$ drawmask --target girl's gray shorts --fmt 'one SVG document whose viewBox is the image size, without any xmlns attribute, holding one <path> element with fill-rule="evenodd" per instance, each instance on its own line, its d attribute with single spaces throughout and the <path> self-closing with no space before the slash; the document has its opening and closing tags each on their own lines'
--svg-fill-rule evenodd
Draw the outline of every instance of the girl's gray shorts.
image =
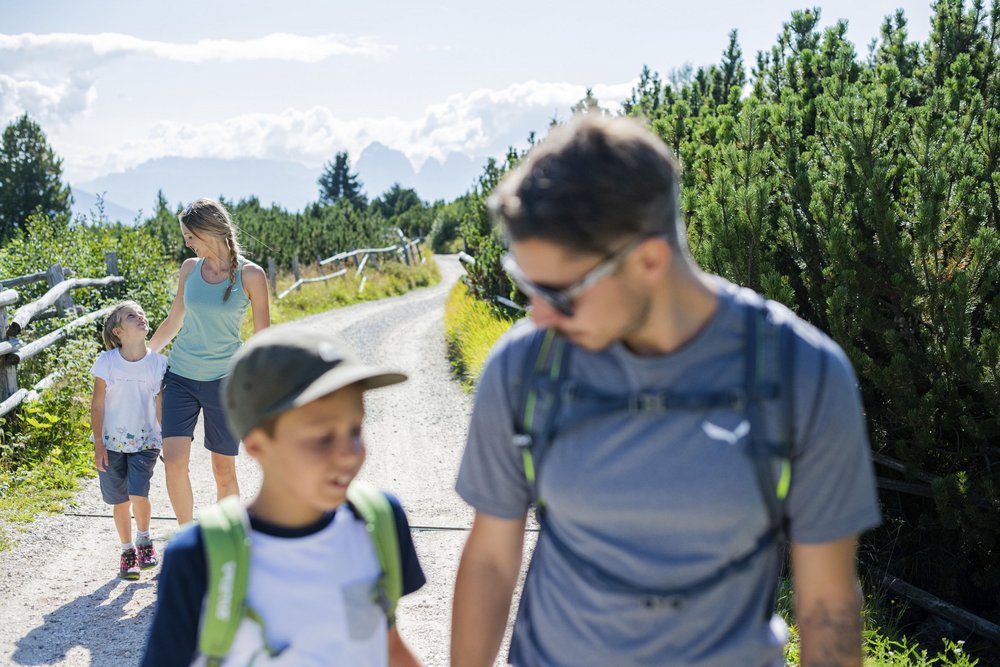
<svg viewBox="0 0 1000 667">
<path fill-rule="evenodd" d="M 126 453 L 108 450 L 106 472 L 98 471 L 102 497 L 106 503 L 114 505 L 128 501 L 130 496 L 148 497 L 150 482 L 160 450 L 155 448 L 133 453 Z"/>
</svg>

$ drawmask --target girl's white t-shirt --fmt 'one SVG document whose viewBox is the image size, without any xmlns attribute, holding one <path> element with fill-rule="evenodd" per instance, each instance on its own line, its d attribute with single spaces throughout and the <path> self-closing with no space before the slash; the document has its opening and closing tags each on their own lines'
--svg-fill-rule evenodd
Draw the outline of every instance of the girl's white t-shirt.
<svg viewBox="0 0 1000 667">
<path fill-rule="evenodd" d="M 107 450 L 125 453 L 133 453 L 150 449 L 160 449 L 162 444 L 161 426 L 156 417 L 155 396 L 159 393 L 168 360 L 162 355 L 149 350 L 143 359 L 136 361 L 128 361 L 121 356 L 119 348 L 101 352 L 90 371 L 94 376 L 103 379 L 107 386 L 105 400 L 103 430 L 103 440 Z"/>
</svg>

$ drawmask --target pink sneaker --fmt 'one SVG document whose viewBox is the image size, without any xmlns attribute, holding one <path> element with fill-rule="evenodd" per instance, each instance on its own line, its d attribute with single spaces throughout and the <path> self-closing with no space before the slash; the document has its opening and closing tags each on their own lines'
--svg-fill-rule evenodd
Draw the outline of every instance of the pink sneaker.
<svg viewBox="0 0 1000 667">
<path fill-rule="evenodd" d="M 127 580 L 138 580 L 140 576 L 140 569 L 138 563 L 136 548 L 131 548 L 121 553 L 120 564 L 120 578 Z"/>
<path fill-rule="evenodd" d="M 137 558 L 139 567 L 143 570 L 149 569 L 155 567 L 158 563 L 157 553 L 151 541 L 136 541 Z"/>
</svg>

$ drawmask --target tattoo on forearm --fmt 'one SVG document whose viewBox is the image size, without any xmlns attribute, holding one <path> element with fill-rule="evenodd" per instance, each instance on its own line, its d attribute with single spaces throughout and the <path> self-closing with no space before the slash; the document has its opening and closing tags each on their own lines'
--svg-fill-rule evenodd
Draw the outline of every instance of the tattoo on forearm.
<svg viewBox="0 0 1000 667">
<path fill-rule="evenodd" d="M 862 624 L 859 606 L 849 604 L 832 607 L 821 601 L 797 619 L 802 640 L 802 667 L 842 667 L 846 665 L 860 665 L 862 653 L 861 636 Z"/>
</svg>

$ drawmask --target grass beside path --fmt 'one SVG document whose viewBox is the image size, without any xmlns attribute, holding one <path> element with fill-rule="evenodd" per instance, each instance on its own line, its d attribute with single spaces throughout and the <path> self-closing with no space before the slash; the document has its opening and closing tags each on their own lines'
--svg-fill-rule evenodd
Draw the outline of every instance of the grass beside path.
<svg viewBox="0 0 1000 667">
<path fill-rule="evenodd" d="M 474 387 L 489 352 L 493 345 L 513 323 L 513 320 L 497 317 L 488 305 L 482 301 L 471 297 L 465 284 L 459 281 L 453 288 L 445 305 L 444 319 L 445 335 L 449 360 L 455 373 L 467 391 L 471 391 Z"/>
<path fill-rule="evenodd" d="M 434 285 L 440 281 L 440 272 L 436 263 L 431 259 L 415 266 L 407 266 L 397 261 L 385 262 L 376 269 L 368 266 L 364 276 L 358 276 L 353 269 L 349 269 L 346 275 L 333 278 L 321 282 L 305 283 L 281 299 L 270 298 L 271 323 L 276 324 L 364 301 L 375 300 L 403 294 L 413 289 Z M 275 292 L 280 295 L 296 281 L 291 274 L 280 274 L 276 282 Z M 252 320 L 249 313 L 243 327 L 244 340 L 252 334 Z M 312 266 L 301 271 L 304 278 L 314 278 L 322 275 Z M 364 287 L 359 294 L 363 279 Z"/>
</svg>

